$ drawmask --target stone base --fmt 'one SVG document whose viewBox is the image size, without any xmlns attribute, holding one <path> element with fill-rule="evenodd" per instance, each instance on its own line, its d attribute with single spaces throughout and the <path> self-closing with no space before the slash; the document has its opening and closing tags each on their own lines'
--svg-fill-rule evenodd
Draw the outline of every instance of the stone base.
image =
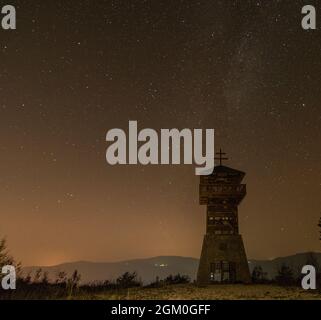
<svg viewBox="0 0 321 320">
<path fill-rule="evenodd" d="M 250 273 L 247 259 L 241 235 L 220 235 L 206 234 L 204 237 L 201 255 L 197 277 L 197 283 L 200 285 L 205 285 L 218 282 L 237 283 L 250 283 L 251 281 Z M 222 271 L 221 274 L 215 270 L 216 266 L 223 266 L 223 261 L 229 263 L 231 271 Z M 225 264 L 223 268 L 225 268 Z"/>
</svg>

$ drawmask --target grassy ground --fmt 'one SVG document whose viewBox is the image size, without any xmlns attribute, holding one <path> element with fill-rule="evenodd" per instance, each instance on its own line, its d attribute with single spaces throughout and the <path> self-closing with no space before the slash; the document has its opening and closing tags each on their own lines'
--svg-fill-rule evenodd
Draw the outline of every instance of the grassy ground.
<svg viewBox="0 0 321 320">
<path fill-rule="evenodd" d="M 295 300 L 308 299 L 317 299 L 321 300 L 321 293 L 314 291 L 306 291 L 302 289 L 289 287 L 281 287 L 274 285 L 216 285 L 204 287 L 198 287 L 192 284 L 187 285 L 172 285 L 160 288 L 134 288 L 126 290 L 109 292 L 88 296 L 79 296 L 78 299 L 104 299 L 102 300 L 119 299 L 148 300 L 158 299 L 163 300 L 176 300 L 180 299 L 185 300 L 191 299 L 192 300 L 198 299 L 213 300 L 224 300 L 229 299 L 233 300 L 246 299 L 258 299 L 262 300 L 267 299 Z"/>
</svg>

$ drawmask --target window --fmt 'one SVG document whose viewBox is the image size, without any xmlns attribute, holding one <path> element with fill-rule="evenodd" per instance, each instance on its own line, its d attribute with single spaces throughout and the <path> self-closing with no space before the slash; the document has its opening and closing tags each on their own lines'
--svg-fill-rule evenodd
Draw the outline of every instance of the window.
<svg viewBox="0 0 321 320">
<path fill-rule="evenodd" d="M 222 267 L 223 271 L 229 271 L 229 262 L 227 261 L 222 261 Z"/>
</svg>

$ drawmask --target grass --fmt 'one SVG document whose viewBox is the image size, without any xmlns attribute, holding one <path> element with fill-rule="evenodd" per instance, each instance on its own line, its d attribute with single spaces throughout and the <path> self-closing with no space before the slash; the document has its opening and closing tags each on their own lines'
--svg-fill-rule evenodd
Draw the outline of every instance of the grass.
<svg viewBox="0 0 321 320">
<path fill-rule="evenodd" d="M 79 299 L 118 300 L 189 300 L 246 300 L 250 299 L 261 300 L 314 300 L 316 299 L 321 300 L 321 293 L 316 291 L 308 291 L 295 287 L 282 287 L 275 285 L 215 285 L 203 287 L 199 287 L 193 284 L 187 284 L 183 285 L 171 285 L 159 288 L 134 288 L 119 290 L 115 290 L 89 295 L 83 295 L 80 293 L 72 298 Z"/>
</svg>

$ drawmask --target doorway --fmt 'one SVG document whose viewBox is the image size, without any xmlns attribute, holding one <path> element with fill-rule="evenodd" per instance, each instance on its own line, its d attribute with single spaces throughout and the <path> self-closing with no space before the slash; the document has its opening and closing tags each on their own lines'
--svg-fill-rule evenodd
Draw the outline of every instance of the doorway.
<svg viewBox="0 0 321 320">
<path fill-rule="evenodd" d="M 234 283 L 236 280 L 236 267 L 234 262 L 224 261 L 216 261 L 216 262 L 210 264 L 210 281 L 216 283 Z"/>
</svg>

